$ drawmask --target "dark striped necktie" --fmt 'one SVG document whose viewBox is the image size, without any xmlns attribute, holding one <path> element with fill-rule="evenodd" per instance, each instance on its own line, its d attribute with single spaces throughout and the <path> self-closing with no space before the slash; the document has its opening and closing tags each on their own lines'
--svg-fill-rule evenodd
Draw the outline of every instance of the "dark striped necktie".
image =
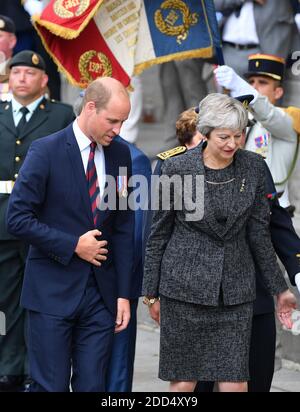
<svg viewBox="0 0 300 412">
<path fill-rule="evenodd" d="M 86 172 L 86 176 L 87 180 L 89 193 L 91 204 L 94 224 L 96 227 L 98 211 L 97 205 L 100 200 L 100 190 L 99 190 L 97 174 L 94 158 L 95 156 L 95 151 L 97 144 L 93 141 L 90 145 L 90 151 L 87 168 Z"/>
<path fill-rule="evenodd" d="M 24 128 L 27 123 L 26 116 L 29 111 L 27 107 L 26 106 L 22 106 L 19 111 L 22 113 L 22 116 L 16 128 L 17 130 L 18 135 L 21 135 Z"/>
</svg>

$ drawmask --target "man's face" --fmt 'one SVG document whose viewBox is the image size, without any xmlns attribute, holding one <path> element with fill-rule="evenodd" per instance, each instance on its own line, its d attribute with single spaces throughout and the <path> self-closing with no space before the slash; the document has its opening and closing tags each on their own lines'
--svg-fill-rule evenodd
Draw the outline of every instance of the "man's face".
<svg viewBox="0 0 300 412">
<path fill-rule="evenodd" d="M 277 100 L 281 98 L 283 94 L 283 90 L 281 86 L 278 86 L 278 81 L 269 77 L 265 76 L 251 76 L 248 80 L 249 84 L 255 88 L 261 95 L 268 97 L 269 101 L 273 104 L 275 104 Z"/>
<path fill-rule="evenodd" d="M 33 101 L 39 97 L 43 94 L 48 81 L 48 77 L 45 72 L 39 69 L 31 67 L 23 66 L 16 66 L 11 68 L 9 79 L 9 85 L 14 97 L 18 100 L 24 100 Z"/>
<path fill-rule="evenodd" d="M 108 146 L 112 142 L 113 138 L 119 134 L 122 124 L 128 117 L 130 109 L 130 103 L 127 96 L 115 97 L 113 96 L 110 100 L 105 109 L 99 110 L 97 114 L 97 108 L 92 106 L 95 104 L 92 102 L 87 102 L 88 117 L 87 126 L 87 130 L 86 130 L 88 137 L 104 146 Z"/>
<path fill-rule="evenodd" d="M 14 34 L 10 33 L 0 30 L 0 55 L 3 55 L 4 57 L 3 61 L 7 60 L 12 55 L 12 51 L 16 43 L 16 38 Z"/>
</svg>

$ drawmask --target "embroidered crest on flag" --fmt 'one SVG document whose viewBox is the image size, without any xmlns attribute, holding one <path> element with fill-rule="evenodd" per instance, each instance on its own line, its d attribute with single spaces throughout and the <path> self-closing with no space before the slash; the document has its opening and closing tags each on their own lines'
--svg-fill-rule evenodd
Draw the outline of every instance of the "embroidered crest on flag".
<svg viewBox="0 0 300 412">
<path fill-rule="evenodd" d="M 161 9 L 156 10 L 154 17 L 157 28 L 164 34 L 171 36 L 177 36 L 177 43 L 181 44 L 187 38 L 189 31 L 190 27 L 198 23 L 198 13 L 191 13 L 191 12 L 188 6 L 184 1 L 178 0 L 167 0 L 160 4 Z M 170 10 L 164 19 L 162 10 Z M 176 23 L 178 20 L 182 22 L 182 24 L 176 25 Z"/>
<path fill-rule="evenodd" d="M 79 16 L 85 12 L 88 8 L 90 5 L 90 0 L 56 0 L 53 5 L 53 9 L 56 15 L 62 18 L 72 18 L 75 16 Z"/>
<path fill-rule="evenodd" d="M 81 76 L 82 76 L 80 82 L 89 84 L 88 83 L 99 77 L 105 76 L 106 77 L 112 77 L 112 65 L 108 57 L 104 53 L 98 52 L 94 50 L 89 50 L 81 55 L 79 61 L 78 66 Z"/>
</svg>

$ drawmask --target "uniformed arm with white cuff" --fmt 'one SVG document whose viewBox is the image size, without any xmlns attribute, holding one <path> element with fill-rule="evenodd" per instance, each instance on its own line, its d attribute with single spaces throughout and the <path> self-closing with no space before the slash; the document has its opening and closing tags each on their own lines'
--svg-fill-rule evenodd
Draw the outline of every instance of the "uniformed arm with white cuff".
<svg viewBox="0 0 300 412">
<path fill-rule="evenodd" d="M 230 90 L 231 97 L 235 97 L 243 95 L 253 95 L 254 98 L 249 105 L 255 119 L 261 123 L 264 128 L 266 128 L 273 138 L 277 138 L 283 140 L 295 142 L 297 141 L 297 134 L 293 127 L 293 122 L 291 117 L 281 109 L 270 103 L 267 97 L 260 95 L 248 82 L 243 79 L 229 66 L 224 65 L 217 67 L 214 71 L 215 77 L 218 84 L 223 87 Z"/>
<path fill-rule="evenodd" d="M 252 101 L 250 104 L 251 110 L 253 114 L 255 119 L 258 121 L 271 133 L 272 137 L 290 142 L 297 142 L 297 134 L 293 127 L 293 121 L 291 117 L 281 109 L 277 107 L 270 103 L 267 97 L 266 97 L 259 94 L 256 100 L 252 105 Z"/>
<path fill-rule="evenodd" d="M 297 288 L 300 294 L 300 273 L 299 273 L 295 275 L 295 282 L 297 286 Z"/>
</svg>

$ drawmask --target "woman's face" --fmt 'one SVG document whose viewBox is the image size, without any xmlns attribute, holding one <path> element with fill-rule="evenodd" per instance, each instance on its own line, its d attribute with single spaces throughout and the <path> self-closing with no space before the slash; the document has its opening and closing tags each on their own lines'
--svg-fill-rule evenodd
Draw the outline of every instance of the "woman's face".
<svg viewBox="0 0 300 412">
<path fill-rule="evenodd" d="M 219 128 L 220 129 L 214 129 L 210 134 L 208 140 L 208 145 L 210 153 L 217 160 L 227 160 L 231 159 L 239 148 L 243 146 L 244 138 L 244 132 L 239 130 L 235 130 Z"/>
</svg>

